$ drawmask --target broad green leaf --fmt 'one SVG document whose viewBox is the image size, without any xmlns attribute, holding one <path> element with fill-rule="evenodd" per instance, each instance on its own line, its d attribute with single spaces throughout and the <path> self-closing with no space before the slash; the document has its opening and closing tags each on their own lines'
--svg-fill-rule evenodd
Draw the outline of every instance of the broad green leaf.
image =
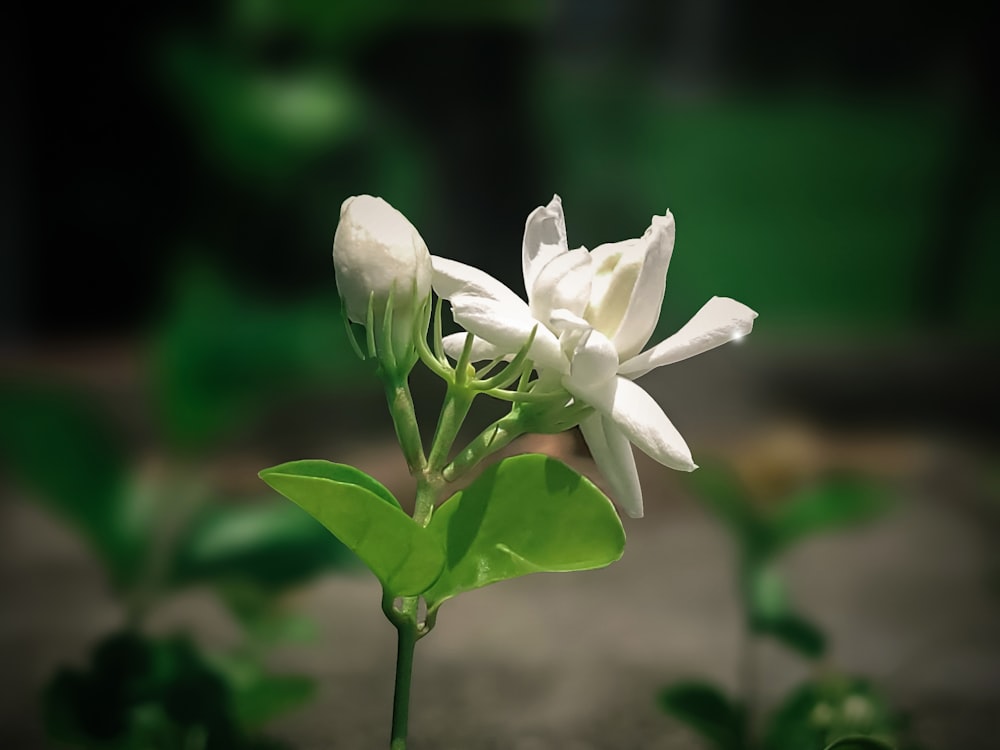
<svg viewBox="0 0 1000 750">
<path fill-rule="evenodd" d="M 267 473 L 276 472 L 314 478 L 325 479 L 337 483 L 352 484 L 362 488 L 394 507 L 401 509 L 399 502 L 389 490 L 377 480 L 364 472 L 351 466 L 318 459 L 304 459 L 291 462 L 266 470 Z"/>
<path fill-rule="evenodd" d="M 733 702 L 715 686 L 700 682 L 681 682 L 664 689 L 659 696 L 659 705 L 665 711 L 694 729 L 719 750 L 742 750 L 746 745 L 745 711 L 741 705 Z"/>
<path fill-rule="evenodd" d="M 307 511 L 363 560 L 388 591 L 395 595 L 406 596 L 423 593 L 437 578 L 444 565 L 444 553 L 438 539 L 426 529 L 420 527 L 401 508 L 390 492 L 372 478 L 352 467 L 322 461 L 308 460 L 287 463 L 260 472 L 261 478 L 274 489 Z"/>
<path fill-rule="evenodd" d="M 431 608 L 459 593 L 530 573 L 584 570 L 603 567 L 619 559 L 623 553 L 625 536 L 619 517 L 608 498 L 588 480 L 564 464 L 550 457 L 534 454 L 508 458 L 488 468 L 470 486 L 454 495 L 437 510 L 429 527 L 446 551 L 446 566 L 436 584 L 423 595 Z"/>
<path fill-rule="evenodd" d="M 4 384 L 0 393 L 0 463 L 43 504 L 83 533 L 116 580 L 127 579 L 133 571 L 137 542 L 128 532 L 125 521 L 127 458 L 118 438 L 100 412 L 80 394 L 59 388 L 21 384 Z"/>
<path fill-rule="evenodd" d="M 244 582 L 272 590 L 300 583 L 334 567 L 349 565 L 355 559 L 344 545 L 315 522 L 308 513 L 293 505 L 271 503 L 261 506 L 208 508 L 193 520 L 180 541 L 174 555 L 170 579 L 174 586 L 210 582 Z"/>
<path fill-rule="evenodd" d="M 833 479 L 800 493 L 781 505 L 769 524 L 776 549 L 787 547 L 807 535 L 855 525 L 870 520 L 886 509 L 888 502 L 886 492 L 876 484 L 863 480 L 844 477 Z"/>
</svg>

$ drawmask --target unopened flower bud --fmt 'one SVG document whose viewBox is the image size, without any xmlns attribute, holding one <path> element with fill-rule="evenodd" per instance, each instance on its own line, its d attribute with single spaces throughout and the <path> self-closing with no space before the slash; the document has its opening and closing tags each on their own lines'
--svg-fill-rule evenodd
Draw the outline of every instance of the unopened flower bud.
<svg viewBox="0 0 1000 750">
<path fill-rule="evenodd" d="M 397 210 L 381 198 L 363 195 L 349 198 L 343 202 L 333 245 L 333 258 L 338 289 L 350 320 L 365 325 L 368 321 L 370 303 L 373 308 L 373 324 L 381 332 L 389 298 L 392 297 L 391 344 L 396 357 L 401 358 L 413 350 L 414 318 L 431 294 L 431 259 L 425 242 L 412 224 Z M 380 342 L 381 347 L 390 342 Z"/>
</svg>

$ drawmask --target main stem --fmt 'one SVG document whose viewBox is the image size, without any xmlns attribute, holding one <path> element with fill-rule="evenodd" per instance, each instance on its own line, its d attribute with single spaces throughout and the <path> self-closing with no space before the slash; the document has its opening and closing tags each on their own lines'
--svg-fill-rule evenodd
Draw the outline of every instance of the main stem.
<svg viewBox="0 0 1000 750">
<path fill-rule="evenodd" d="M 474 394 L 459 387 L 449 386 L 429 456 L 425 456 L 420 438 L 411 394 L 405 381 L 387 387 L 387 395 L 396 431 L 411 473 L 418 482 L 413 516 L 414 522 L 425 528 L 430 522 L 438 496 L 445 483 L 442 469 L 452 444 L 467 413 Z M 419 596 L 402 597 L 398 607 L 388 598 L 392 596 L 387 592 L 383 607 L 386 615 L 397 631 L 397 648 L 390 750 L 406 750 L 411 686 L 416 641 L 428 632 L 429 627 L 419 621 Z"/>
<path fill-rule="evenodd" d="M 401 612 L 400 622 L 393 623 L 397 630 L 397 656 L 394 689 L 390 750 L 405 750 L 407 741 L 410 692 L 415 645 L 418 639 L 418 629 L 415 614 L 409 616 Z"/>
</svg>

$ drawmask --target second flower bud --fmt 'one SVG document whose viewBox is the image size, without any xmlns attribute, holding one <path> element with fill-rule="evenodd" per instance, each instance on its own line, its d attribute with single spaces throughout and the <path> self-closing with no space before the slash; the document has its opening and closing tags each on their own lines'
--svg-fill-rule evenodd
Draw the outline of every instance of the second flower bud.
<svg viewBox="0 0 1000 750">
<path fill-rule="evenodd" d="M 431 260 L 426 244 L 416 229 L 402 214 L 383 199 L 366 194 L 349 198 L 343 202 L 333 245 L 333 256 L 337 286 L 349 320 L 368 326 L 370 306 L 375 330 L 368 333 L 376 340 L 376 353 L 383 366 L 392 362 L 394 369 L 408 369 L 414 362 L 416 318 L 425 310 L 431 294 Z M 391 297 L 391 321 L 384 321 Z M 389 332 L 387 341 L 382 331 Z"/>
</svg>

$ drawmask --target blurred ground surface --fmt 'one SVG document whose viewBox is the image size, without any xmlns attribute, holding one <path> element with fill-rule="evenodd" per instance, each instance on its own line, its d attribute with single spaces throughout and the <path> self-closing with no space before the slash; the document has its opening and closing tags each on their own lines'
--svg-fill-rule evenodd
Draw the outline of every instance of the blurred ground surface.
<svg viewBox="0 0 1000 750">
<path fill-rule="evenodd" d="M 626 523 L 629 541 L 623 560 L 607 569 L 579 574 L 530 576 L 465 595 L 443 607 L 437 628 L 418 648 L 412 710 L 413 750 L 684 750 L 701 746 L 688 730 L 658 712 L 653 700 L 659 687 L 689 676 L 721 682 L 735 691 L 742 644 L 731 545 L 723 530 L 692 501 L 674 475 L 640 460 L 647 497 L 647 518 Z M 800 610 L 828 631 L 832 645 L 829 663 L 841 671 L 866 675 L 885 688 L 897 706 L 911 713 L 917 735 L 931 750 L 990 750 L 1000 729 L 1000 594 L 997 583 L 997 506 L 980 480 L 996 474 L 995 456 L 980 460 L 982 442 L 963 442 L 964 431 L 947 423 L 897 430 L 887 420 L 879 426 L 848 424 L 820 450 L 881 467 L 898 492 L 896 511 L 858 530 L 813 538 L 782 561 Z M 0 503 L 0 665 L 0 747 L 27 750 L 43 746 L 37 713 L 37 691 L 58 664 L 82 662 L 89 645 L 120 622 L 121 613 L 104 588 L 99 571 L 76 536 L 14 494 Z M 290 603 L 320 623 L 315 645 L 287 647 L 275 654 L 275 665 L 307 673 L 321 680 L 318 700 L 275 724 L 273 734 L 301 750 L 375 750 L 386 747 L 395 634 L 379 613 L 379 588 L 369 575 L 333 575 L 294 594 Z M 753 387 L 768 370 L 760 357 L 750 357 L 738 378 L 733 353 L 646 382 L 699 452 L 735 452 L 773 405 Z M 154 631 L 191 629 L 207 644 L 224 645 L 236 637 L 235 627 L 211 596 L 195 591 L 172 600 L 153 620 Z M 756 646 L 758 704 L 765 709 L 808 673 L 804 663 L 767 642 Z M 403 480 L 391 444 L 377 438 L 343 450 L 340 460 L 355 461 L 396 489 Z M 550 445 L 586 471 L 591 467 L 567 439 Z M 843 372 L 832 372 L 831 381 L 845 388 Z"/>
</svg>

